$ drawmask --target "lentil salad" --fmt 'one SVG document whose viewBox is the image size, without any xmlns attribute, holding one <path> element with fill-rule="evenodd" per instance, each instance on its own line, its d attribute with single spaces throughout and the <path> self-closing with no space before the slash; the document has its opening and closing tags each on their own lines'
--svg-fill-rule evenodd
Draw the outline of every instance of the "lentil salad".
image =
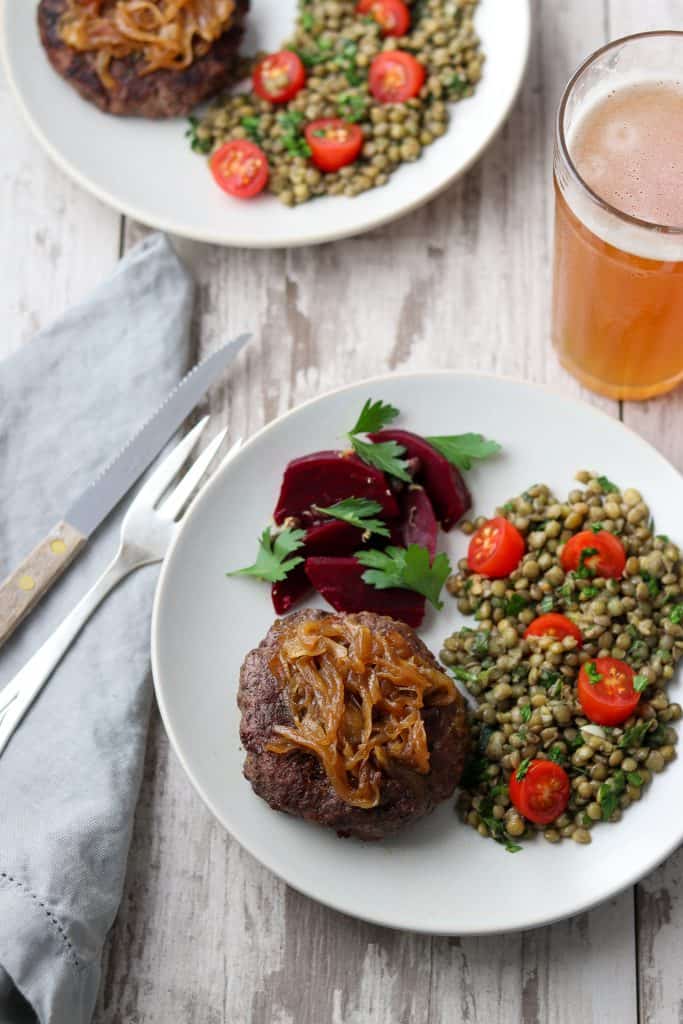
<svg viewBox="0 0 683 1024">
<path fill-rule="evenodd" d="M 296 54 L 306 69 L 306 82 L 288 101 L 273 103 L 253 91 L 222 97 L 199 120 L 194 120 L 188 133 L 194 150 L 214 157 L 229 142 L 243 141 L 259 147 L 267 162 L 269 172 L 268 189 L 290 207 L 322 195 L 353 196 L 386 183 L 397 166 L 418 159 L 423 149 L 446 132 L 449 120 L 449 103 L 471 95 L 480 78 L 484 59 L 473 23 L 477 0 L 407 0 L 411 21 L 410 31 L 400 36 L 389 36 L 374 17 L 358 11 L 356 0 L 301 0 L 294 36 L 284 45 L 284 51 Z M 373 93 L 372 72 L 378 61 L 394 54 L 424 68 L 424 83 L 417 93 L 403 102 L 380 102 Z M 316 136 L 331 130 L 324 122 L 334 119 L 334 130 L 363 135 L 351 161 L 335 170 L 322 169 L 316 155 Z M 262 54 L 252 62 L 257 71 Z"/>
<path fill-rule="evenodd" d="M 477 629 L 460 629 L 446 639 L 440 659 L 478 702 L 471 714 L 474 754 L 463 777 L 458 807 L 464 820 L 481 834 L 505 845 L 512 853 L 520 850 L 519 840 L 540 831 L 550 843 L 570 837 L 582 845 L 591 841 L 591 830 L 598 821 L 616 822 L 631 803 L 639 800 L 654 776 L 676 757 L 677 732 L 671 725 L 681 717 L 681 706 L 670 701 L 666 691 L 683 651 L 683 565 L 678 547 L 666 536 L 656 535 L 647 505 L 636 489 L 621 490 L 605 477 L 583 471 L 576 475 L 584 489 L 575 488 L 563 503 L 543 484 L 535 485 L 497 510 L 497 514 L 523 537 L 525 552 L 512 571 L 493 579 L 472 571 L 466 559 L 446 584 L 463 614 L 475 614 Z M 588 692 L 614 658 L 631 673 L 638 706 L 618 725 L 595 724 L 579 699 L 581 683 Z M 568 778 L 568 802 L 554 820 L 534 823 L 521 813 L 512 798 L 532 766 L 545 763 L 548 773 L 559 765 Z M 595 546 L 585 549 L 567 572 L 567 553 L 585 530 L 594 537 L 615 538 L 623 549 L 623 563 L 610 575 L 593 571 Z M 570 626 L 558 636 L 534 630 L 541 617 L 565 618 Z M 461 524 L 467 535 L 484 528 L 484 519 Z"/>
</svg>

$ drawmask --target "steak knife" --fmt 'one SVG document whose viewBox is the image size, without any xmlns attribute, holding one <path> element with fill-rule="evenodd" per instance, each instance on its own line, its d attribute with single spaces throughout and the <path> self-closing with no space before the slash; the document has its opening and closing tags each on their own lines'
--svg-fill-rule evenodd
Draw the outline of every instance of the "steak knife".
<svg viewBox="0 0 683 1024">
<path fill-rule="evenodd" d="M 143 473 L 193 409 L 209 387 L 233 361 L 252 335 L 244 334 L 227 343 L 188 373 L 132 438 L 105 466 L 46 537 L 0 586 L 0 647 L 37 604 L 86 544 L 92 534 Z"/>
</svg>

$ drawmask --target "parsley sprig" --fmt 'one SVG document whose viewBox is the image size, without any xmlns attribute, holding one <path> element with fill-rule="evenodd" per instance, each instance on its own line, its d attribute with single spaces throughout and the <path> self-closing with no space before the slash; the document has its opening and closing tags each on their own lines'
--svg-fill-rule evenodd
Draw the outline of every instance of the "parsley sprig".
<svg viewBox="0 0 683 1024">
<path fill-rule="evenodd" d="M 371 533 L 386 537 L 390 537 L 390 532 L 385 523 L 380 519 L 374 518 L 382 509 L 381 504 L 373 500 L 362 498 L 351 497 L 340 501 L 329 507 L 313 506 L 317 511 L 327 516 L 338 519 L 362 530 L 367 533 Z"/>
<path fill-rule="evenodd" d="M 591 685 L 595 685 L 601 681 L 602 675 L 598 670 L 594 661 L 585 662 L 585 671 Z"/>
<path fill-rule="evenodd" d="M 246 576 L 255 577 L 272 583 L 284 580 L 292 569 L 303 562 L 304 558 L 300 556 L 290 557 L 304 545 L 305 530 L 299 529 L 284 529 L 272 537 L 270 527 L 266 527 L 259 539 L 259 546 L 255 563 L 248 567 L 228 572 L 227 576 Z"/>
<path fill-rule="evenodd" d="M 494 441 L 486 439 L 483 435 L 476 433 L 465 433 L 460 435 L 438 436 L 429 436 L 424 439 L 444 456 L 453 465 L 462 470 L 470 470 L 474 461 L 479 460 L 484 460 L 498 454 L 501 450 L 501 445 Z"/>
<path fill-rule="evenodd" d="M 359 436 L 377 432 L 394 420 L 399 414 L 399 410 L 391 405 L 380 400 L 374 401 L 367 399 L 356 423 L 347 435 L 354 451 L 362 460 L 383 472 L 409 483 L 412 479 L 408 471 L 408 464 L 405 458 L 405 448 L 395 441 L 373 443 Z"/>
<path fill-rule="evenodd" d="M 367 567 L 367 571 L 363 573 L 362 580 L 380 590 L 394 588 L 412 590 L 426 597 L 435 608 L 439 610 L 443 607 L 440 594 L 444 584 L 451 571 L 451 567 L 448 557 L 445 553 L 437 554 L 431 562 L 428 550 L 424 547 L 413 544 L 406 548 L 389 545 L 384 551 L 369 550 L 356 552 L 355 556 L 360 564 Z"/>
</svg>

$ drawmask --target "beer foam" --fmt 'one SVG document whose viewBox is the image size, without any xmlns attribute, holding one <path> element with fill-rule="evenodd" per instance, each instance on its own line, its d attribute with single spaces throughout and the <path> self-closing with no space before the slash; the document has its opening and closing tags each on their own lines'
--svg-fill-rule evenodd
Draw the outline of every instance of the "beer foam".
<svg viewBox="0 0 683 1024">
<path fill-rule="evenodd" d="M 674 91 L 683 99 L 683 83 L 678 80 L 632 73 L 622 73 L 592 88 L 582 100 L 575 101 L 571 111 L 571 124 L 567 139 L 568 149 L 581 176 L 597 194 L 614 207 L 653 223 L 653 227 L 642 227 L 604 209 L 580 186 L 558 168 L 558 175 L 564 197 L 575 216 L 600 238 L 616 248 L 642 258 L 677 262 L 683 260 L 683 231 L 667 231 L 657 227 L 658 223 L 671 218 L 671 210 L 666 201 L 668 188 L 675 197 L 680 195 L 681 170 L 675 149 L 683 150 L 683 144 L 671 139 L 671 164 L 652 162 L 652 148 L 664 150 L 660 135 L 649 130 L 642 117 L 629 119 L 616 103 L 617 115 L 610 124 L 609 100 L 627 99 L 627 91 L 642 103 L 653 90 Z M 600 140 L 586 138 L 597 125 Z M 657 181 L 648 189 L 646 179 Z"/>
</svg>

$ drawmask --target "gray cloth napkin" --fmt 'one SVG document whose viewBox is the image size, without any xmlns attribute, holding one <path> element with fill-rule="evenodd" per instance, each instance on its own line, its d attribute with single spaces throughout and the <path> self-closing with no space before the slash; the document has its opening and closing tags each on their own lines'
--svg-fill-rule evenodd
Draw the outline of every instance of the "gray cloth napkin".
<svg viewBox="0 0 683 1024">
<path fill-rule="evenodd" d="M 124 581 L 91 619 L 0 757 L 0 1023 L 86 1024 L 92 1016 L 98 989 L 102 947 L 119 905 L 141 773 L 151 694 L 148 664 L 150 614 L 157 570 L 147 568 Z M 163 235 L 145 238 L 118 266 L 113 276 L 88 299 L 0 365 L 0 579 L 7 575 L 56 522 L 100 468 L 154 410 L 188 368 L 193 283 Z M 123 506 L 105 522 L 74 565 L 0 653 L 0 690 L 7 683 L 101 573 L 116 551 Z"/>
</svg>

